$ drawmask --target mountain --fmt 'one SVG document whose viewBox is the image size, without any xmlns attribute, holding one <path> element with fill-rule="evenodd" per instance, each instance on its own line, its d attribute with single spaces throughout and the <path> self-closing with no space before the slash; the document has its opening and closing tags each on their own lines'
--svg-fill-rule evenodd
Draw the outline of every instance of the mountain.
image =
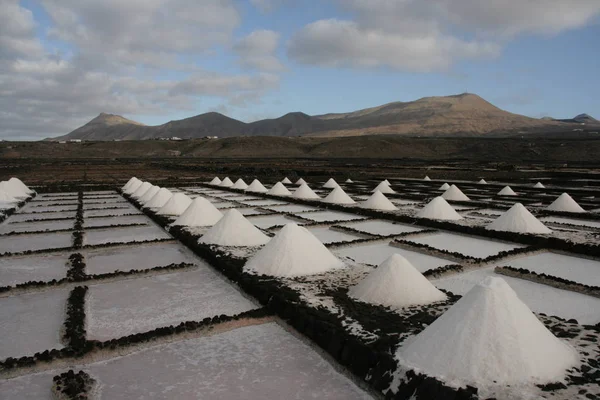
<svg viewBox="0 0 600 400">
<path fill-rule="evenodd" d="M 600 125 L 600 121 L 594 118 L 587 114 L 583 113 L 576 116 L 570 119 L 557 119 L 556 121 L 571 123 L 585 124 L 596 125 Z"/>
<path fill-rule="evenodd" d="M 246 136 L 357 136 L 379 134 L 396 134 L 426 136 L 456 136 L 497 135 L 537 132 L 547 129 L 559 129 L 564 123 L 555 120 L 537 119 L 511 113 L 498 108 L 475 94 L 464 93 L 457 95 L 438 97 L 428 97 L 409 102 L 395 102 L 347 113 L 334 113 L 312 116 L 299 112 L 292 112 L 278 118 L 245 123 L 215 112 L 211 112 L 157 126 L 146 126 L 119 116 L 103 113 L 85 125 L 55 140 L 81 139 L 86 140 L 136 140 L 166 137 L 197 138 L 208 136 L 229 137 Z"/>
</svg>

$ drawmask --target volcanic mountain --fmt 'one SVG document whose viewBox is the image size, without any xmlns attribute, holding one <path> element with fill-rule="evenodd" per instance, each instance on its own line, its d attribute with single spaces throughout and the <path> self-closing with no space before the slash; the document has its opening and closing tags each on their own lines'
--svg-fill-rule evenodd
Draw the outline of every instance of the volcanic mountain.
<svg viewBox="0 0 600 400">
<path fill-rule="evenodd" d="M 226 137 L 245 136 L 357 136 L 379 134 L 400 134 L 410 136 L 463 136 L 519 134 L 559 128 L 564 123 L 553 121 L 531 118 L 501 110 L 475 94 L 464 93 L 457 95 L 438 97 L 428 97 L 409 102 L 395 102 L 347 113 L 327 114 L 311 116 L 300 112 L 294 112 L 275 119 L 268 119 L 247 123 L 233 119 L 215 112 L 211 112 L 157 126 L 146 126 L 119 116 L 103 113 L 85 125 L 55 140 L 81 139 L 86 140 L 133 140 L 178 137 L 183 139 L 210 136 Z"/>
</svg>

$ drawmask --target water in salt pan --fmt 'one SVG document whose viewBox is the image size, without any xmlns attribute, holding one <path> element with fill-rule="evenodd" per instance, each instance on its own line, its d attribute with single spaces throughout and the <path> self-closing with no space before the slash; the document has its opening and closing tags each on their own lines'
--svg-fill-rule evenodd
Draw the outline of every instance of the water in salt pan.
<svg viewBox="0 0 600 400">
<path fill-rule="evenodd" d="M 565 371 L 577 363 L 578 357 L 574 349 L 554 336 L 537 318 L 503 279 L 489 276 L 482 282 L 476 285 L 452 307 L 424 330 L 398 350 L 397 356 L 402 364 L 443 380 L 473 384 L 478 386 L 549 382 L 559 380 L 565 375 Z"/>
</svg>

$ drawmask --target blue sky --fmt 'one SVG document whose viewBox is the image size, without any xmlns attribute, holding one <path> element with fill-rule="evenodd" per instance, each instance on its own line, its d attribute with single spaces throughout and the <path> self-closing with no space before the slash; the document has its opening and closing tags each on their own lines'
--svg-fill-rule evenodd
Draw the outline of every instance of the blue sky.
<svg viewBox="0 0 600 400">
<path fill-rule="evenodd" d="M 525 2 L 514 0 L 432 0 L 426 4 L 417 0 L 211 0 L 192 2 L 182 0 L 0 0 L 0 137 L 8 139 L 36 139 L 66 133 L 104 111 L 154 125 L 215 110 L 244 121 L 280 116 L 293 110 L 313 114 L 350 111 L 396 101 L 411 101 L 422 97 L 472 92 L 509 111 L 534 117 L 551 116 L 564 119 L 585 112 L 600 119 L 600 51 L 600 3 L 596 0 L 538 0 Z"/>
</svg>

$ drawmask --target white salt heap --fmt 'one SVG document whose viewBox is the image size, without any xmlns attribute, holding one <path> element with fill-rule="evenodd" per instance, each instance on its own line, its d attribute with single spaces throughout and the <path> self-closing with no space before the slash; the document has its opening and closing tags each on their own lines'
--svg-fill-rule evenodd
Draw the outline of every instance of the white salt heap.
<svg viewBox="0 0 600 400">
<path fill-rule="evenodd" d="M 280 230 L 275 237 L 249 260 L 244 267 L 244 271 L 273 276 L 290 277 L 323 273 L 333 269 L 343 268 L 343 263 L 332 254 L 310 231 L 293 223 L 288 223 Z"/>
<path fill-rule="evenodd" d="M 301 178 L 297 180 L 295 184 L 295 185 L 299 185 L 298 186 L 308 183 L 302 178 Z"/>
<path fill-rule="evenodd" d="M 214 177 L 209 183 L 209 184 L 214 185 L 219 185 L 221 183 L 221 179 L 217 177 Z"/>
<path fill-rule="evenodd" d="M 416 305 L 423 305 L 446 300 L 447 296 L 439 290 L 425 277 L 405 258 L 398 254 L 393 254 L 356 285 L 350 288 L 348 292 L 349 296 L 368 303 L 400 308 Z"/>
<path fill-rule="evenodd" d="M 221 182 L 219 185 L 219 186 L 224 187 L 229 187 L 233 186 L 233 183 L 229 177 L 225 177 Z"/>
<path fill-rule="evenodd" d="M 151 183 L 146 181 L 141 184 L 135 192 L 130 196 L 134 198 L 134 199 L 138 199 L 142 197 L 146 192 L 148 190 L 152 187 L 152 184 Z"/>
<path fill-rule="evenodd" d="M 360 203 L 360 207 L 368 209 L 387 211 L 394 211 L 399 209 L 382 193 L 377 189 L 368 199 Z"/>
<path fill-rule="evenodd" d="M 332 190 L 322 201 L 327 203 L 336 204 L 356 204 L 356 202 L 347 194 L 345 192 L 341 187 L 338 186 Z"/>
<path fill-rule="evenodd" d="M 443 198 L 447 200 L 458 201 L 467 201 L 471 200 L 455 185 L 453 183 L 442 195 Z"/>
<path fill-rule="evenodd" d="M 175 193 L 156 213 L 160 215 L 179 216 L 189 207 L 192 201 L 193 200 L 183 193 Z"/>
<path fill-rule="evenodd" d="M 290 196 L 292 193 L 280 182 L 278 182 L 266 193 L 270 195 L 283 196 Z"/>
<path fill-rule="evenodd" d="M 337 187 L 339 186 L 337 182 L 332 178 L 331 178 L 321 187 L 325 188 L 329 188 L 332 189 Z"/>
<path fill-rule="evenodd" d="M 438 190 L 444 190 L 444 191 L 450 188 L 450 185 L 448 183 L 444 183 L 443 186 L 442 184 Z"/>
<path fill-rule="evenodd" d="M 423 180 L 426 181 L 431 181 L 431 179 L 427 176 L 425 176 Z"/>
<path fill-rule="evenodd" d="M 18 198 L 22 199 L 30 197 L 30 194 L 17 185 L 11 182 L 7 181 L 4 181 L 0 182 L 0 190 L 4 191 L 5 192 L 9 195 L 14 198 Z"/>
<path fill-rule="evenodd" d="M 7 203 L 18 203 L 19 200 L 11 195 L 10 193 L 4 190 L 0 190 L 0 202 Z"/>
<path fill-rule="evenodd" d="M 200 226 L 211 226 L 218 222 L 222 218 L 223 214 L 209 201 L 202 197 L 198 197 L 193 200 L 189 206 L 172 225 L 181 226 L 197 227 Z"/>
<path fill-rule="evenodd" d="M 19 179 L 15 177 L 11 177 L 8 181 L 8 184 L 14 187 L 25 194 L 26 195 L 31 195 L 36 192 L 35 191 L 31 189 L 26 185 Z"/>
<path fill-rule="evenodd" d="M 387 194 L 395 193 L 395 192 L 389 185 L 389 183 L 387 183 L 384 181 L 383 180 L 374 190 L 373 188 L 372 192 L 379 191 L 382 193 Z"/>
<path fill-rule="evenodd" d="M 485 179 L 481 178 L 483 179 L 481 179 L 476 183 L 481 184 L 487 184 L 487 180 L 486 182 Z"/>
<path fill-rule="evenodd" d="M 145 205 L 160 189 L 160 187 L 155 185 L 152 185 L 138 200 L 141 204 Z"/>
<path fill-rule="evenodd" d="M 537 188 L 545 188 L 545 186 L 540 182 L 538 182 L 532 187 Z"/>
<path fill-rule="evenodd" d="M 507 211 L 487 226 L 486 229 L 491 230 L 505 231 L 523 233 L 527 233 L 548 234 L 553 232 L 548 228 L 533 215 L 520 203 L 516 203 Z"/>
<path fill-rule="evenodd" d="M 121 189 L 122 191 L 126 191 L 132 184 L 136 182 L 137 178 L 135 177 L 131 177 L 128 181 Z"/>
<path fill-rule="evenodd" d="M 547 207 L 547 210 L 556 211 L 570 212 L 577 213 L 582 213 L 586 212 L 570 195 L 566 193 L 562 193 L 556 200 Z"/>
<path fill-rule="evenodd" d="M 424 330 L 398 350 L 397 356 L 402 364 L 447 382 L 472 384 L 479 387 L 533 383 L 554 382 L 564 377 L 566 370 L 578 363 L 578 356 L 575 350 L 554 336 L 537 318 L 503 279 L 495 277 L 489 277 L 476 285 L 453 306 Z"/>
<path fill-rule="evenodd" d="M 517 194 L 510 186 L 505 186 L 504 188 L 497 193 L 497 195 L 514 196 L 518 195 Z"/>
<path fill-rule="evenodd" d="M 265 193 L 268 191 L 264 185 L 257 179 L 254 179 L 250 185 L 246 188 L 246 191 L 251 192 L 261 193 Z"/>
<path fill-rule="evenodd" d="M 304 199 L 320 199 L 320 197 L 305 183 L 303 183 L 300 187 L 296 189 L 292 195 L 293 198 Z"/>
<path fill-rule="evenodd" d="M 349 178 L 344 182 L 347 183 L 353 183 L 353 181 Z"/>
<path fill-rule="evenodd" d="M 223 246 L 257 246 L 262 245 L 268 242 L 270 238 L 262 232 L 242 215 L 237 209 L 231 209 L 224 214 L 222 218 L 203 235 L 199 240 L 200 243 L 215 244 Z"/>
<path fill-rule="evenodd" d="M 248 188 L 248 186 L 240 177 L 231 188 L 235 189 L 239 189 L 244 190 Z"/>
<path fill-rule="evenodd" d="M 459 220 L 463 218 L 443 197 L 439 196 L 433 199 L 422 209 L 418 212 L 416 216 L 422 218 L 432 219 L 439 220 Z"/>
<path fill-rule="evenodd" d="M 169 190 L 165 188 L 161 188 L 148 202 L 143 205 L 147 208 L 158 209 L 165 205 L 170 199 L 173 195 Z"/>
<path fill-rule="evenodd" d="M 382 181 L 384 183 L 389 186 L 390 184 L 389 180 L 386 179 Z"/>
<path fill-rule="evenodd" d="M 292 184 L 292 182 L 286 177 L 280 182 L 283 184 Z"/>
<path fill-rule="evenodd" d="M 136 178 L 135 177 L 136 180 L 123 192 L 129 195 L 133 194 L 143 183 L 144 182 L 140 180 Z"/>
</svg>

